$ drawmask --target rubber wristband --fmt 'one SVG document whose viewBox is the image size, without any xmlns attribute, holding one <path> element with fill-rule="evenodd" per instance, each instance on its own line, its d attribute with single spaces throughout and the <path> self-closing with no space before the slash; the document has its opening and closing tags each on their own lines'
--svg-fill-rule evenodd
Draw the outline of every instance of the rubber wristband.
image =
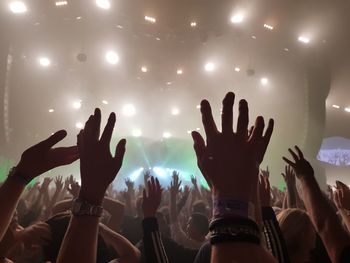
<svg viewBox="0 0 350 263">
<path fill-rule="evenodd" d="M 218 198 L 213 200 L 213 217 L 216 218 L 232 217 L 248 218 L 252 220 L 256 219 L 255 218 L 255 209 L 254 204 L 250 202 L 246 202 L 238 200 L 227 199 L 219 198 Z"/>
</svg>

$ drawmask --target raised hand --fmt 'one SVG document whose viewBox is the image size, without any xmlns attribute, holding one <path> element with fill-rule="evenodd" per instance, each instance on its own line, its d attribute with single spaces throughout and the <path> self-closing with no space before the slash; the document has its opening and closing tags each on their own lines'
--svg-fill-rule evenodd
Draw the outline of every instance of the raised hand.
<svg viewBox="0 0 350 263">
<path fill-rule="evenodd" d="M 67 136 L 67 132 L 63 130 L 57 132 L 51 136 L 47 139 L 35 145 L 24 151 L 18 164 L 15 170 L 28 182 L 39 175 L 59 166 L 70 164 L 79 158 L 78 152 L 76 146 L 67 147 L 51 148 L 56 144 L 61 141 Z"/>
<path fill-rule="evenodd" d="M 194 187 L 197 187 L 197 180 L 195 176 L 193 175 L 191 175 L 191 182 Z"/>
<path fill-rule="evenodd" d="M 262 169 L 260 169 L 260 173 L 265 177 L 269 178 L 270 174 L 269 167 L 267 166 L 266 170 Z"/>
<path fill-rule="evenodd" d="M 153 176 L 152 176 L 150 180 L 147 183 L 147 185 L 148 193 L 145 188 L 143 191 L 143 200 L 142 205 L 143 213 L 145 218 L 150 217 L 154 217 L 161 203 L 162 189 L 157 178 L 155 180 Z"/>
<path fill-rule="evenodd" d="M 126 179 L 125 180 L 125 184 L 127 187 L 128 191 L 134 191 L 134 182 L 133 182 L 128 178 Z"/>
<path fill-rule="evenodd" d="M 55 187 L 56 185 L 56 190 L 61 191 L 63 189 L 64 185 L 62 176 L 60 176 L 62 175 L 58 176 L 54 179 Z"/>
<path fill-rule="evenodd" d="M 286 183 L 287 187 L 295 187 L 296 183 L 295 174 L 291 166 L 290 165 L 286 165 L 285 168 L 285 172 L 281 174 L 284 179 Z"/>
<path fill-rule="evenodd" d="M 345 209 L 349 211 L 350 211 L 350 190 L 348 186 L 339 181 L 336 182 L 337 188 L 333 194 L 334 203 L 335 203 L 338 209 Z"/>
<path fill-rule="evenodd" d="M 248 105 L 245 100 L 241 100 L 239 104 L 239 113 L 236 132 L 233 131 L 233 106 L 235 97 L 234 93 L 230 92 L 225 97 L 223 101 L 222 120 L 222 132 L 219 132 L 214 121 L 210 105 L 208 101 L 204 100 L 201 103 L 202 120 L 206 135 L 206 143 L 201 135 L 197 132 L 192 132 L 192 136 L 194 141 L 194 148 L 196 153 L 198 165 L 209 185 L 211 185 L 214 195 L 249 200 L 256 191 L 258 178 L 259 166 L 262 161 L 272 134 L 274 123 L 272 119 L 269 121 L 268 128 L 263 136 L 263 132 L 265 126 L 263 117 L 257 117 L 253 130 L 248 137 Z"/>
<path fill-rule="evenodd" d="M 185 196 L 189 196 L 190 192 L 190 189 L 188 185 L 185 185 L 184 188 L 182 195 Z"/>
<path fill-rule="evenodd" d="M 46 191 L 48 191 L 49 186 L 53 179 L 48 177 L 45 177 L 42 184 L 41 184 L 40 188 L 40 192 L 43 193 Z"/>
<path fill-rule="evenodd" d="M 269 180 L 269 177 L 265 175 L 261 174 L 259 176 L 259 190 L 261 206 L 263 207 L 267 207 L 271 206 L 271 192 Z"/>
<path fill-rule="evenodd" d="M 97 108 L 85 124 L 84 130 L 81 130 L 78 136 L 78 147 L 80 159 L 81 181 L 81 190 L 79 196 L 84 199 L 92 203 L 100 204 L 102 201 L 108 185 L 114 180 L 121 167 L 125 151 L 126 140 L 124 139 L 118 142 L 115 152 L 115 156 L 112 156 L 110 152 L 110 143 L 116 119 L 115 113 L 111 113 L 101 137 L 100 136 L 101 111 Z"/>
<path fill-rule="evenodd" d="M 170 194 L 173 195 L 177 195 L 179 193 L 181 184 L 183 182 L 179 181 L 179 173 L 175 171 L 173 171 L 172 179 L 170 187 Z"/>
<path fill-rule="evenodd" d="M 70 183 L 67 189 L 69 193 L 74 197 L 72 198 L 77 198 L 80 192 L 80 188 L 81 188 L 78 182 L 72 181 L 74 182 Z"/>
<path fill-rule="evenodd" d="M 314 171 L 312 167 L 309 162 L 305 159 L 303 154 L 301 150 L 300 150 L 298 146 L 295 146 L 296 153 L 292 149 L 288 149 L 294 160 L 294 162 L 290 160 L 283 156 L 283 160 L 289 164 L 292 167 L 296 174 L 297 178 L 302 179 L 309 179 L 314 177 Z"/>
<path fill-rule="evenodd" d="M 148 171 L 145 171 L 143 175 L 144 175 L 144 181 L 145 183 L 148 182 L 148 181 L 151 176 L 151 174 L 150 170 L 146 170 Z"/>
</svg>

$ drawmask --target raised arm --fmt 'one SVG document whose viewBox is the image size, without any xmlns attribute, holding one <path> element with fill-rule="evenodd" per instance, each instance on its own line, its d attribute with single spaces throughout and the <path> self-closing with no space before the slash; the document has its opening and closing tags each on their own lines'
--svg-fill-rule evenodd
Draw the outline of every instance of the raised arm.
<svg viewBox="0 0 350 263">
<path fill-rule="evenodd" d="M 320 236 L 333 263 L 334 262 L 340 262 L 341 256 L 345 248 L 350 246 L 350 239 L 344 228 L 342 226 L 335 212 L 323 194 L 315 178 L 313 169 L 309 162 L 305 159 L 301 150 L 295 145 L 295 151 L 288 149 L 293 158 L 294 162 L 284 157 L 283 158 L 294 170 L 298 179 L 300 180 L 302 187 L 304 202 L 307 211 L 317 232 Z"/>
<path fill-rule="evenodd" d="M 121 167 L 125 150 L 126 140 L 121 140 L 116 147 L 115 156 L 112 156 L 110 152 L 110 143 L 116 118 L 114 113 L 110 114 L 107 124 L 100 139 L 100 131 L 101 113 L 99 109 L 96 109 L 94 115 L 91 115 L 84 128 L 78 135 L 78 147 L 80 159 L 81 187 L 78 198 L 75 202 L 72 209 L 72 217 L 65 236 L 59 253 L 57 263 L 63 263 L 75 262 L 96 263 L 97 239 L 99 224 L 99 218 L 102 214 L 102 202 L 107 188 L 114 179 L 119 171 Z"/>
<path fill-rule="evenodd" d="M 338 181 L 336 182 L 337 188 L 333 194 L 333 199 L 345 225 L 346 225 L 348 232 L 350 232 L 350 190 L 347 185 L 344 184 Z"/>
<path fill-rule="evenodd" d="M 10 172 L 9 176 L 2 185 L 0 189 L 0 209 L 1 213 L 0 220 L 0 240 L 5 233 L 10 222 L 19 199 L 26 185 L 34 178 L 56 167 L 69 164 L 78 159 L 77 149 L 76 146 L 70 147 L 51 148 L 56 144 L 62 140 L 67 135 L 66 131 L 62 130 L 57 132 L 45 140 L 36 145 L 35 145 L 28 149 L 22 154 L 21 159 L 17 166 Z"/>
</svg>

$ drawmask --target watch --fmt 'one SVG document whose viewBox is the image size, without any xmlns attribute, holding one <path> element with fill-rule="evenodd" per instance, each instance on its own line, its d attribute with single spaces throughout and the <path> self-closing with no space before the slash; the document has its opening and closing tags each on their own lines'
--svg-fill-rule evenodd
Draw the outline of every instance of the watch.
<svg viewBox="0 0 350 263">
<path fill-rule="evenodd" d="M 71 209 L 71 213 L 76 216 L 88 216 L 101 217 L 103 212 L 103 207 L 101 206 L 92 205 L 84 200 L 78 198 L 74 200 Z"/>
</svg>

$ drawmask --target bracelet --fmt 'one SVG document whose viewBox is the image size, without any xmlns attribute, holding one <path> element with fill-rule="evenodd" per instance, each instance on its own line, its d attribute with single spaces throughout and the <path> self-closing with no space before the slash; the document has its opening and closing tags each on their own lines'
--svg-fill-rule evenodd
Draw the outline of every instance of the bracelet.
<svg viewBox="0 0 350 263">
<path fill-rule="evenodd" d="M 72 215 L 77 216 L 86 216 L 101 217 L 103 213 L 103 207 L 101 206 L 92 205 L 84 200 L 80 199 L 75 199 L 73 202 L 71 210 Z"/>
<path fill-rule="evenodd" d="M 253 220 L 255 219 L 255 208 L 253 203 L 249 202 L 245 202 L 237 200 L 226 199 L 220 198 L 215 198 L 213 201 L 213 217 L 216 218 L 231 217 L 231 218 L 235 217 L 246 218 Z"/>
<path fill-rule="evenodd" d="M 31 179 L 29 180 L 27 179 L 21 174 L 17 171 L 17 167 L 15 166 L 11 168 L 8 175 L 8 178 L 16 178 L 22 183 L 26 186 L 26 185 L 30 183 Z"/>
</svg>

